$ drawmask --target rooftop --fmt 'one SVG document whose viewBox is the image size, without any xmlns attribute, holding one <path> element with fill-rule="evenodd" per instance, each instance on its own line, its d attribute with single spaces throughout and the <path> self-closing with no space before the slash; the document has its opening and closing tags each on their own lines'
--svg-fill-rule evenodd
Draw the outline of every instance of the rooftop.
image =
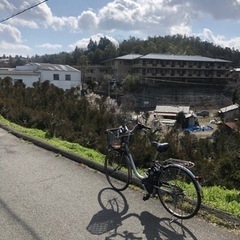
<svg viewBox="0 0 240 240">
<path fill-rule="evenodd" d="M 112 59 L 106 60 L 103 62 L 107 62 L 111 60 L 127 60 L 142 59 L 147 59 L 166 60 L 185 61 L 189 61 L 208 62 L 223 62 L 228 63 L 232 62 L 227 60 L 222 59 L 212 58 L 200 56 L 196 55 L 197 56 L 191 55 L 177 55 L 165 54 L 151 53 L 146 55 L 134 54 L 129 54 L 118 57 Z"/>
<path fill-rule="evenodd" d="M 190 106 L 169 106 L 161 105 L 157 105 L 154 111 L 156 113 L 165 113 L 169 115 L 170 113 L 170 115 L 174 114 L 174 115 L 180 112 L 184 112 L 186 114 L 190 113 Z"/>
<path fill-rule="evenodd" d="M 239 105 L 237 104 L 232 104 L 234 105 L 227 106 L 220 109 L 219 112 L 223 112 L 222 113 L 234 110 L 239 108 Z"/>
<path fill-rule="evenodd" d="M 132 60 L 143 56 L 139 54 L 129 54 L 127 55 L 121 56 L 116 58 L 116 59 L 121 60 Z"/>
<path fill-rule="evenodd" d="M 199 56 L 181 55 L 176 55 L 164 54 L 160 54 L 152 53 L 139 57 L 142 59 L 153 59 L 170 60 L 188 61 L 195 61 L 212 62 L 231 62 L 226 60 L 221 59 L 217 59 L 213 58 Z"/>
<path fill-rule="evenodd" d="M 45 63 L 34 63 L 30 62 L 32 63 L 27 63 L 26 65 L 22 66 L 18 66 L 17 65 L 16 70 L 24 71 L 27 67 L 28 68 L 34 67 L 41 70 L 50 71 L 68 71 L 80 72 L 79 70 L 68 65 L 55 64 Z"/>
<path fill-rule="evenodd" d="M 138 58 L 141 59 L 150 59 L 163 60 L 188 61 L 207 62 L 226 62 L 224 63 L 230 62 L 228 63 L 232 62 L 227 60 L 222 59 L 205 57 L 200 56 L 182 55 L 161 54 L 159 54 L 161 53 L 151 53 L 146 55 L 134 54 L 129 54 L 115 58 L 117 60 L 133 60 Z"/>
<path fill-rule="evenodd" d="M 225 122 L 224 124 L 230 128 L 232 129 L 236 129 L 238 125 L 237 124 L 236 122 Z"/>
<path fill-rule="evenodd" d="M 7 69 L 3 68 L 0 68 L 0 75 L 12 76 L 15 75 L 37 75 L 39 74 L 32 71 L 17 71 L 16 69 L 12 68 Z"/>
</svg>

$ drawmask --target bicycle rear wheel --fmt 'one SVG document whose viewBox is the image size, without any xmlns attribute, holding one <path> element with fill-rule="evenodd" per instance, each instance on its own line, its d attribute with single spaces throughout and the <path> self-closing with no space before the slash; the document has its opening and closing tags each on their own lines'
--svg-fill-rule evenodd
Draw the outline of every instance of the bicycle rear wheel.
<svg viewBox="0 0 240 240">
<path fill-rule="evenodd" d="M 105 171 L 106 177 L 109 183 L 112 187 L 114 189 L 118 191 L 122 191 L 126 189 L 129 185 L 132 175 L 131 168 L 128 163 L 123 153 L 119 151 L 114 150 L 110 150 L 106 156 L 105 161 Z"/>
<path fill-rule="evenodd" d="M 169 165 L 163 168 L 158 180 L 158 195 L 161 202 L 165 209 L 175 217 L 183 219 L 187 219 L 191 218 L 196 215 L 199 210 L 201 203 L 201 188 L 191 171 L 184 167 L 180 165 Z"/>
</svg>

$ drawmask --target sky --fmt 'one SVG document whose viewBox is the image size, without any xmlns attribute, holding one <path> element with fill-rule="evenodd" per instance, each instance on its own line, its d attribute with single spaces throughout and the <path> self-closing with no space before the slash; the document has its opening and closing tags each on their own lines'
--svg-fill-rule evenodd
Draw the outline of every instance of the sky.
<svg viewBox="0 0 240 240">
<path fill-rule="evenodd" d="M 111 0 L 31 0 L 0 0 L 0 56 L 13 56 L 17 55 L 27 57 L 38 55 L 51 54 L 63 52 L 72 52 L 76 47 L 86 49 L 90 39 L 97 41 L 102 37 L 107 37 L 117 46 L 122 41 L 134 37 L 141 39 L 147 39 L 148 37 L 180 34 L 188 36 L 200 37 L 201 40 L 210 42 L 220 46 L 232 48 L 240 50 L 240 0 Z"/>
</svg>

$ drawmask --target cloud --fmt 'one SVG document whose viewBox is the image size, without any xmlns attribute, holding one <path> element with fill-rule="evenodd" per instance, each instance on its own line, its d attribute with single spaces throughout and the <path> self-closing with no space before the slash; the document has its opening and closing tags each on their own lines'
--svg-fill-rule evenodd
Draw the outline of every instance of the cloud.
<svg viewBox="0 0 240 240">
<path fill-rule="evenodd" d="M 189 36 L 192 34 L 192 31 L 190 27 L 184 24 L 179 24 L 181 25 L 175 25 L 171 27 L 170 28 L 169 33 L 170 31 L 170 35 L 175 35 L 179 34 Z"/>
<path fill-rule="evenodd" d="M 91 29 L 96 29 L 96 28 L 98 24 L 98 19 L 95 13 L 89 10 L 88 11 L 84 11 L 78 18 L 78 27 L 82 30 L 86 30 L 90 28 Z"/>
<path fill-rule="evenodd" d="M 13 26 L 20 27 L 24 27 L 32 29 L 36 29 L 39 28 L 38 24 L 34 21 L 29 20 L 21 19 L 21 21 L 18 20 L 20 19 L 14 18 L 11 19 L 7 22 Z"/>
<path fill-rule="evenodd" d="M 43 43 L 45 44 L 35 45 L 37 48 L 43 48 L 48 49 L 57 50 L 62 48 L 62 45 L 58 44 L 57 44 Z"/>
<path fill-rule="evenodd" d="M 16 10 L 15 6 L 13 4 L 6 0 L 1 0 L 0 5 L 0 10 L 6 10 L 11 11 Z"/>
<path fill-rule="evenodd" d="M 99 23 L 98 27 L 99 31 L 114 35 L 121 33 L 123 36 L 121 39 L 131 36 L 135 36 L 141 38 L 146 38 L 149 36 L 154 36 L 159 35 L 161 36 L 179 34 L 188 35 L 192 35 L 192 27 L 195 20 L 200 17 L 199 11 L 194 11 L 191 1 L 183 0 L 173 0 L 169 1 L 163 0 L 151 0 L 147 1 L 143 0 L 115 0 L 99 10 L 97 15 Z"/>
<path fill-rule="evenodd" d="M 58 17 L 53 16 L 51 9 L 48 7 L 47 3 L 43 3 L 26 11 L 27 12 L 21 12 L 35 5 L 37 1 L 33 0 L 29 0 L 27 1 L 23 0 L 15 1 L 13 6 L 13 4 L 9 2 L 11 1 L 4 0 L 4 1 L 5 2 L 0 4 L 0 8 L 2 5 L 2 10 L 4 10 L 6 14 L 7 13 L 9 18 L 8 22 L 15 26 L 22 26 L 32 28 L 37 28 L 41 26 L 47 27 L 51 27 L 54 29 L 56 29 L 66 25 L 67 21 L 64 18 Z M 11 19 L 11 16 L 15 16 L 13 17 Z"/>
<path fill-rule="evenodd" d="M 0 38 L 5 40 L 7 42 L 17 43 L 21 43 L 22 41 L 22 37 L 21 33 L 17 28 L 7 24 L 0 24 Z"/>
<path fill-rule="evenodd" d="M 178 29 L 182 32 L 188 32 L 192 25 L 196 20 L 200 21 L 209 16 L 217 20 L 227 20 L 232 19 L 240 20 L 240 0 L 168 0 L 170 1 L 162 0 L 114 0 L 102 8 L 97 15 L 99 22 L 99 28 L 102 30 L 109 30 L 107 31 L 120 30 L 137 31 L 148 34 L 158 33 L 162 35 L 174 32 Z"/>
<path fill-rule="evenodd" d="M 30 47 L 23 44 L 22 36 L 20 31 L 17 28 L 7 24 L 0 24 L 0 44 L 1 52 L 5 54 L 5 55 L 9 55 L 13 56 L 18 55 L 22 55 L 22 53 L 26 54 L 30 53 L 31 49 Z"/>
<path fill-rule="evenodd" d="M 30 11 L 28 11 L 28 14 L 19 16 L 24 20 L 24 19 L 29 20 L 33 20 L 33 18 L 35 22 L 40 28 L 40 26 L 44 26 L 46 28 L 51 28 L 55 30 L 60 30 L 67 26 L 67 23 L 68 21 L 66 17 L 60 17 L 54 16 L 51 10 L 47 4 L 45 2 L 37 7 L 34 8 Z M 31 6 L 32 3 L 30 2 L 27 4 Z"/>
<path fill-rule="evenodd" d="M 31 48 L 25 45 L 17 43 L 11 43 L 4 41 L 0 41 L 1 51 L 5 53 L 4 54 L 8 56 L 9 55 L 13 56 L 18 55 L 24 55 L 22 54 L 24 51 L 25 56 L 26 55 L 31 52 Z"/>
<path fill-rule="evenodd" d="M 83 49 L 87 49 L 87 47 L 89 43 L 90 39 L 92 39 L 95 43 L 95 40 L 98 44 L 99 42 L 99 40 L 104 37 L 105 37 L 111 41 L 114 45 L 118 47 L 119 45 L 118 41 L 112 37 L 110 36 L 105 35 L 100 33 L 99 33 L 95 35 L 93 35 L 89 38 L 85 38 L 81 39 L 74 43 L 69 45 L 68 48 L 72 51 L 77 47 Z"/>
<path fill-rule="evenodd" d="M 215 36 L 213 32 L 209 29 L 205 28 L 202 34 L 199 34 L 200 37 L 204 40 L 212 43 L 216 45 L 218 45 L 225 48 L 226 47 L 234 48 L 236 49 L 240 49 L 240 37 L 236 37 L 234 38 L 228 39 L 225 37 L 221 35 L 217 35 Z"/>
<path fill-rule="evenodd" d="M 191 4 L 194 11 L 206 14 L 208 14 L 214 18 L 218 20 L 227 20 L 231 19 L 240 20 L 240 13 L 239 15 L 240 9 L 240 1 L 238 0 L 210 0 L 212 1 L 206 0 L 188 0 Z"/>
<path fill-rule="evenodd" d="M 83 49 L 87 49 L 87 46 L 89 42 L 90 38 L 83 38 L 79 40 L 74 43 L 70 44 L 68 47 L 70 51 L 72 51 L 77 47 Z"/>
<path fill-rule="evenodd" d="M 172 31 L 171 29 L 179 27 L 180 31 L 183 26 L 190 27 L 192 22 L 197 18 L 202 17 L 207 14 L 216 19 L 240 19 L 240 0 L 234 0 L 163 0 L 113 0 L 98 10 L 93 11 L 92 9 L 81 12 L 78 17 L 68 16 L 54 16 L 46 2 L 32 9 L 26 14 L 19 15 L 16 19 L 25 21 L 14 21 L 11 23 L 18 27 L 21 24 L 27 27 L 27 21 L 30 21 L 29 27 L 34 28 L 40 25 L 43 25 L 47 28 L 51 28 L 55 30 L 60 30 L 67 29 L 72 32 L 79 31 L 89 31 L 98 29 L 99 32 L 106 31 L 124 30 L 146 32 L 147 34 L 158 31 L 161 35 Z M 11 13 L 25 9 L 37 3 L 35 0 L 31 0 L 27 1 L 23 0 L 15 1 L 15 5 L 6 0 L 2 0 L 0 4 L 0 8 L 7 10 Z"/>
<path fill-rule="evenodd" d="M 174 5 L 169 3 L 173 1 L 157 0 L 151 0 L 147 1 L 143 0 L 114 0 L 95 12 L 91 9 L 84 11 L 77 17 L 69 16 L 68 17 L 62 16 L 54 16 L 46 2 L 32 9 L 26 14 L 21 14 L 10 21 L 15 26 L 23 26 L 31 28 L 38 28 L 43 25 L 46 28 L 51 28 L 56 31 L 63 30 L 67 30 L 71 32 L 84 31 L 91 33 L 96 30 L 102 32 L 104 31 L 109 32 L 113 32 L 116 30 L 128 30 L 134 33 L 137 31 L 146 33 L 146 35 L 157 30 L 164 35 L 169 29 L 178 22 L 180 26 L 186 25 L 189 20 L 189 14 L 186 13 L 190 5 L 182 0 L 182 3 Z M 29 7 L 36 3 L 34 0 L 28 1 L 18 1 L 14 7 L 20 11 Z M 5 5 L 5 10 L 7 9 Z"/>
<path fill-rule="evenodd" d="M 67 30 L 68 30 L 71 32 L 73 32 L 77 30 L 78 28 L 78 21 L 77 17 L 73 17 L 71 16 L 67 17 L 63 16 L 63 17 L 54 16 L 51 10 L 48 6 L 47 4 L 42 4 L 42 6 L 41 4 L 37 10 L 36 9 L 34 15 L 39 18 L 40 22 L 40 24 L 44 26 L 46 28 L 51 28 L 56 31 Z"/>
</svg>

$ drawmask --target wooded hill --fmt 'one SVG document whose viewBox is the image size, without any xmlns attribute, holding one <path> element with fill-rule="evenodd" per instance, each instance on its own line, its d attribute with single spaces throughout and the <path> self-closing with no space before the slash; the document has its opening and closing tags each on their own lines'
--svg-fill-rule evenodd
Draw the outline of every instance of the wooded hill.
<svg viewBox="0 0 240 240">
<path fill-rule="evenodd" d="M 176 54 L 183 55 L 197 55 L 214 58 L 218 58 L 232 61 L 234 67 L 240 67 L 240 51 L 233 48 L 223 48 L 220 46 L 215 45 L 206 41 L 202 41 L 199 37 L 189 37 L 181 35 L 175 35 L 173 36 L 168 36 L 160 37 L 162 36 L 149 37 L 148 39 L 144 40 L 134 37 L 132 37 L 119 43 L 118 47 L 114 46 L 112 42 L 105 37 L 102 37 L 98 43 L 90 39 L 87 49 L 81 49 L 77 46 L 73 52 L 63 52 L 56 54 L 46 54 L 42 56 L 35 55 L 34 57 L 24 59 L 20 56 L 10 57 L 12 61 L 9 61 L 9 67 L 14 67 L 17 65 L 23 65 L 26 61 L 30 61 L 42 63 L 51 63 L 73 65 L 78 65 L 82 66 L 87 65 L 101 64 L 105 60 L 113 58 L 131 53 L 142 54 L 142 55 L 150 53 Z"/>
</svg>

